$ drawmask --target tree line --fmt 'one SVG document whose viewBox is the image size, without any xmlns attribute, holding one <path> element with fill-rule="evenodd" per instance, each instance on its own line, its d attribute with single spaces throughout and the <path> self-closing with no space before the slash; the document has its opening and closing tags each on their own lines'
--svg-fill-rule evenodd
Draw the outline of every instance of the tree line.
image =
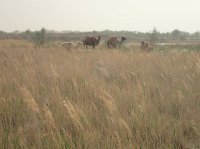
<svg viewBox="0 0 200 149">
<path fill-rule="evenodd" d="M 96 36 L 101 35 L 102 39 L 106 39 L 110 36 L 126 36 L 129 42 L 140 42 L 143 40 L 154 43 L 162 43 L 181 42 L 185 42 L 183 43 L 192 42 L 199 42 L 200 40 L 200 32 L 196 32 L 192 33 L 187 32 L 176 29 L 170 32 L 163 33 L 159 32 L 155 27 L 152 31 L 147 32 L 127 31 L 113 31 L 109 30 L 99 31 L 84 32 L 74 31 L 64 31 L 60 32 L 52 30 L 48 30 L 43 28 L 39 31 L 32 31 L 28 29 L 28 30 L 22 32 L 18 31 L 11 32 L 9 33 L 2 31 L 0 31 L 0 39 L 18 39 L 31 40 L 37 43 L 38 44 L 42 44 L 43 42 L 50 41 L 54 41 L 58 40 L 67 41 L 79 40 L 79 41 L 83 40 L 86 36 Z"/>
</svg>

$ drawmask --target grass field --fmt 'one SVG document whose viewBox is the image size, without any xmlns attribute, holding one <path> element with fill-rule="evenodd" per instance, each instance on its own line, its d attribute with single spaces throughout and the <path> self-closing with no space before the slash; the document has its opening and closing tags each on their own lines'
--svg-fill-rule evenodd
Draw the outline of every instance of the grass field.
<svg viewBox="0 0 200 149">
<path fill-rule="evenodd" d="M 8 40 L 0 41 L 0 148 L 5 149 L 18 149 L 22 148 L 47 149 L 157 149 L 196 149 L 200 148 L 200 53 L 191 51 L 181 52 L 177 50 L 168 50 L 165 52 L 154 51 L 150 53 L 144 53 L 139 51 L 139 49 L 117 50 L 111 50 L 105 49 L 84 51 L 86 50 L 73 50 L 69 52 L 63 49 L 50 48 L 40 49 L 34 49 L 31 43 L 23 41 Z"/>
</svg>

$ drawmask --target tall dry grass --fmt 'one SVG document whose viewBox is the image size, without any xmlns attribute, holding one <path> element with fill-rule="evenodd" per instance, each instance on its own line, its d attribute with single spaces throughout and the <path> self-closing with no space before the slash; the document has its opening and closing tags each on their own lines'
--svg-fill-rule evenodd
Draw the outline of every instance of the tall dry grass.
<svg viewBox="0 0 200 149">
<path fill-rule="evenodd" d="M 143 53 L 136 50 L 129 50 L 125 51 L 104 49 L 100 50 L 79 51 L 69 52 L 63 49 L 35 49 L 27 43 L 22 48 L 19 43 L 12 42 L 13 46 L 9 46 L 10 41 L 3 41 L 0 50 L 0 148 L 4 149 L 21 148 L 46 148 L 51 149 L 59 148 L 112 149 L 164 148 L 169 149 L 200 148 L 200 54 L 196 52 L 187 52 L 183 53 L 176 51 Z"/>
</svg>

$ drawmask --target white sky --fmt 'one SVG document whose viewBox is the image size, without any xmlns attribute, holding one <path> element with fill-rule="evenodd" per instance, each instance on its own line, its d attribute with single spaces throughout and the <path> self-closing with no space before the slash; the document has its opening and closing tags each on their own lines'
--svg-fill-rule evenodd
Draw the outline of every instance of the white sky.
<svg viewBox="0 0 200 149">
<path fill-rule="evenodd" d="M 59 30 L 90 31 L 95 30 L 99 31 L 107 29 L 112 30 L 118 30 L 141 31 L 143 32 L 150 31 L 155 27 L 162 32 L 167 32 L 176 29 L 191 32 L 200 31 L 200 0 L 0 0 L 0 30 L 7 31 L 11 31 L 18 30 L 23 31 L 27 29 L 38 30 L 44 27 L 47 29 Z"/>
</svg>

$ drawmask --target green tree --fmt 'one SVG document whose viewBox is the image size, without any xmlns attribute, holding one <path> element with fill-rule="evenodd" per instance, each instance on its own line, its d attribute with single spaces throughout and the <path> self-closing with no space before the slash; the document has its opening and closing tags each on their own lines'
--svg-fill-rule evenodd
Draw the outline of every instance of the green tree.
<svg viewBox="0 0 200 149">
<path fill-rule="evenodd" d="M 181 31 L 180 31 L 177 29 L 173 30 L 171 33 L 173 38 L 177 38 L 180 37 Z"/>
<path fill-rule="evenodd" d="M 153 43 L 154 43 L 158 41 L 158 36 L 159 32 L 157 31 L 156 27 L 154 27 L 151 34 L 150 35 L 150 42 Z"/>
<path fill-rule="evenodd" d="M 36 31 L 34 34 L 33 38 L 35 45 L 36 46 L 40 48 L 43 44 L 44 46 L 45 41 L 46 43 L 45 36 L 46 31 L 43 27 L 40 31 Z"/>
<path fill-rule="evenodd" d="M 196 31 L 198 32 L 193 33 L 193 37 L 198 38 L 200 38 L 200 32 Z"/>
<path fill-rule="evenodd" d="M 172 31 L 171 34 L 173 39 L 177 39 L 181 41 L 184 41 L 188 39 L 186 38 L 190 38 L 190 34 L 187 32 L 181 31 L 177 29 L 176 29 Z"/>
</svg>

